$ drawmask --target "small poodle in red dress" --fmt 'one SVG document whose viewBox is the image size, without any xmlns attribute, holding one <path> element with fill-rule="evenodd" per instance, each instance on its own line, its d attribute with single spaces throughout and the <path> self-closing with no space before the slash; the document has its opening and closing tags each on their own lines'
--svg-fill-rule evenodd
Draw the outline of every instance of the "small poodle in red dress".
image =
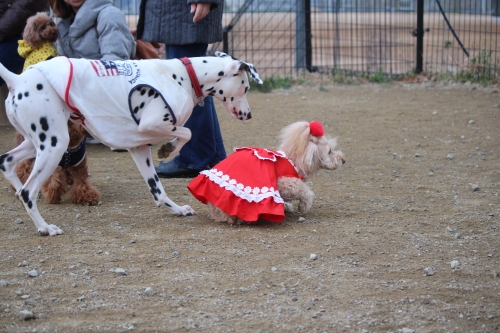
<svg viewBox="0 0 500 333">
<path fill-rule="evenodd" d="M 208 171 L 203 171 L 189 183 L 188 188 L 196 198 L 210 207 L 210 218 L 217 221 L 233 223 L 254 222 L 260 219 L 276 222 L 282 222 L 286 212 L 293 212 L 292 200 L 299 200 L 298 209 L 300 213 L 305 213 L 311 208 L 314 196 L 313 192 L 304 180 L 321 169 L 335 170 L 345 163 L 342 151 L 335 150 L 337 143 L 336 138 L 332 139 L 325 135 L 322 124 L 318 122 L 299 121 L 286 127 L 280 133 L 281 144 L 277 151 L 253 147 L 247 147 L 235 148 L 234 153 Z"/>
</svg>

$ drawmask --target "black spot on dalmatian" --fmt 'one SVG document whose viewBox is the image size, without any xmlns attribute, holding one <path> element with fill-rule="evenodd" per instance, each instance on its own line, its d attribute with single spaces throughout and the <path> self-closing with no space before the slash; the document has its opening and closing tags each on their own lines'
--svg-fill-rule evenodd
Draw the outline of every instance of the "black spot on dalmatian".
<svg viewBox="0 0 500 333">
<path fill-rule="evenodd" d="M 150 97 L 154 95 L 155 93 L 156 92 L 152 89 L 150 89 L 148 93 L 148 97 Z"/>
<path fill-rule="evenodd" d="M 165 204 L 166 206 L 170 208 L 172 206 L 170 204 L 166 203 Z"/>
<path fill-rule="evenodd" d="M 51 145 L 52 147 L 56 147 L 57 143 L 58 142 L 57 137 L 53 136 L 51 138 Z"/>
<path fill-rule="evenodd" d="M 42 128 L 42 130 L 47 131 L 49 128 L 48 121 L 47 123 L 47 118 L 45 117 L 41 117 L 40 120 L 40 124 Z"/>
<path fill-rule="evenodd" d="M 137 113 L 139 111 L 139 107 L 135 107 L 133 111 L 135 113 Z"/>
<path fill-rule="evenodd" d="M 44 134 L 43 132 L 39 134 L 39 138 L 41 142 L 44 142 L 46 138 L 45 132 Z"/>
<path fill-rule="evenodd" d="M 242 84 L 244 84 L 244 80 L 242 80 Z"/>
<path fill-rule="evenodd" d="M 175 126 L 172 130 L 172 131 L 176 131 L 176 127 Z"/>
<path fill-rule="evenodd" d="M 176 74 L 173 74 L 172 76 L 175 81 L 177 77 Z"/>
<path fill-rule="evenodd" d="M 215 88 L 213 87 L 206 89 L 206 91 L 211 91 Z"/>
<path fill-rule="evenodd" d="M 203 60 L 203 63 L 207 63 L 207 60 Z"/>
<path fill-rule="evenodd" d="M 21 94 L 23 93 L 19 93 L 18 96 L 18 100 L 21 100 L 23 95 Z"/>
<path fill-rule="evenodd" d="M 38 83 L 36 87 L 37 89 L 38 90 L 42 90 L 43 88 L 43 86 L 40 82 L 39 85 Z"/>
<path fill-rule="evenodd" d="M 27 202 L 29 199 L 29 190 L 23 189 L 21 191 L 21 196 L 24 202 Z"/>
<path fill-rule="evenodd" d="M 225 98 L 224 96 L 223 101 L 226 102 L 226 97 Z"/>
<path fill-rule="evenodd" d="M 159 94 L 157 91 L 154 96 L 154 98 L 156 98 L 160 95 Z"/>
<path fill-rule="evenodd" d="M 234 97 L 231 97 L 231 101 L 234 101 Z"/>
<path fill-rule="evenodd" d="M 29 190 L 23 189 L 21 191 L 21 197 L 25 204 L 26 203 L 31 210 L 32 207 L 32 202 L 33 201 L 29 200 Z"/>
<path fill-rule="evenodd" d="M 219 94 L 223 95 L 223 90 L 219 90 Z"/>
<path fill-rule="evenodd" d="M 29 190 L 23 189 L 21 191 L 21 197 L 25 203 L 29 201 Z"/>
<path fill-rule="evenodd" d="M 180 82 L 177 83 L 181 86 L 182 86 L 182 83 Z"/>
<path fill-rule="evenodd" d="M 245 94 L 246 94 L 249 88 L 247 87 L 245 87 Z"/>
<path fill-rule="evenodd" d="M 146 93 L 146 89 L 142 89 L 140 92 L 141 96 L 145 94 Z"/>
<path fill-rule="evenodd" d="M 233 73 L 233 77 L 238 76 L 240 74 L 238 73 L 234 74 Z"/>
<path fill-rule="evenodd" d="M 36 133 L 36 126 L 33 122 L 31 125 L 31 128 L 34 133 L 35 131 Z"/>
<path fill-rule="evenodd" d="M 45 148 L 45 147 L 42 143 L 39 148 L 41 148 L 39 149 L 43 151 Z"/>
<path fill-rule="evenodd" d="M 156 173 L 154 176 L 156 182 L 160 181 L 159 180 L 159 178 Z"/>
<path fill-rule="evenodd" d="M 25 92 L 24 95 L 26 97 L 30 96 L 29 95 L 29 92 Z"/>
<path fill-rule="evenodd" d="M 156 179 L 150 178 L 149 178 L 147 182 L 150 188 L 150 191 L 153 196 L 155 201 L 158 201 L 158 194 L 161 194 L 161 190 L 159 189 L 157 185 L 157 181 L 154 180 Z"/>
<path fill-rule="evenodd" d="M 204 85 L 200 85 L 200 88 L 203 89 Z"/>
<path fill-rule="evenodd" d="M 150 166 L 150 161 L 148 157 L 146 160 L 146 163 L 149 168 Z"/>
<path fill-rule="evenodd" d="M 222 71 L 221 70 L 218 74 L 218 76 L 224 76 L 224 72 Z"/>
<path fill-rule="evenodd" d="M 5 173 L 6 169 L 5 164 L 4 166 L 5 161 L 10 162 L 12 160 L 12 156 L 8 156 L 10 155 L 6 153 L 7 154 L 4 154 L 0 155 L 0 170 L 4 171 Z"/>
<path fill-rule="evenodd" d="M 222 79 L 220 78 L 215 81 L 218 82 Z"/>
<path fill-rule="evenodd" d="M 140 107 L 140 109 L 144 108 L 145 104 L 145 102 L 142 102 L 139 107 Z"/>
</svg>

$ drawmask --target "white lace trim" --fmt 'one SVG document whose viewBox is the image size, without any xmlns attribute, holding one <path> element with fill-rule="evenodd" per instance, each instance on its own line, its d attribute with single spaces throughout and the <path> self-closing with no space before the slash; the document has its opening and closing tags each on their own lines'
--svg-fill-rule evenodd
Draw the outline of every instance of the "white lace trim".
<svg viewBox="0 0 500 333">
<path fill-rule="evenodd" d="M 275 202 L 280 204 L 285 202 L 280 195 L 278 190 L 271 187 L 261 187 L 263 188 L 246 186 L 240 183 L 235 180 L 230 178 L 230 176 L 214 168 L 200 172 L 207 177 L 213 182 L 219 185 L 220 187 L 232 192 L 236 196 L 249 202 L 255 202 L 257 203 L 267 198 L 272 197 Z"/>
</svg>

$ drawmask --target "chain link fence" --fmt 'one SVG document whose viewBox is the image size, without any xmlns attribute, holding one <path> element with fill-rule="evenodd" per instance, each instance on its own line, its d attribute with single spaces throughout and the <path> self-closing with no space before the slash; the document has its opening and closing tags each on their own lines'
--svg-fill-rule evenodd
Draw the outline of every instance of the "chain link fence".
<svg viewBox="0 0 500 333">
<path fill-rule="evenodd" d="M 500 0 L 226 0 L 224 4 L 224 41 L 210 45 L 210 51 L 223 50 L 236 57 L 253 63 L 263 77 L 295 77 L 309 71 L 330 74 L 338 72 L 353 75 L 379 73 L 390 76 L 404 75 L 421 71 L 432 74 L 463 75 L 491 80 L 500 79 Z M 132 28 L 136 23 L 139 0 L 116 0 L 115 4 L 127 14 Z"/>
</svg>

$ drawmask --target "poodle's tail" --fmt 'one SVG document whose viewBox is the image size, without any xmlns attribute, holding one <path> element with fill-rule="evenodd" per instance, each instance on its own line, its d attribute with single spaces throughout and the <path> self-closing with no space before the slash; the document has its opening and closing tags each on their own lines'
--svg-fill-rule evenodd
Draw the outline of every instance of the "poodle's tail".
<svg viewBox="0 0 500 333">
<path fill-rule="evenodd" d="M 16 74 L 11 72 L 0 63 L 0 76 L 6 83 L 10 91 L 12 92 L 12 87 L 14 84 L 16 80 L 19 75 Z"/>
</svg>

